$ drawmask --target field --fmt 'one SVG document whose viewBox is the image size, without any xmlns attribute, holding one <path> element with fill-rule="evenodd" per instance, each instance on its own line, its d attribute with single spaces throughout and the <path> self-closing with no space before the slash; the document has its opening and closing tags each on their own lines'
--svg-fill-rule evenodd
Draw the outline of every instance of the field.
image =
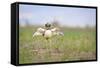
<svg viewBox="0 0 100 68">
<path fill-rule="evenodd" d="M 64 32 L 64 36 L 55 36 L 51 38 L 51 39 L 47 41 L 44 37 L 40 36 L 36 37 L 33 38 L 32 36 L 34 31 L 35 32 L 37 28 L 38 27 L 31 26 L 28 26 L 24 27 L 20 27 L 19 30 L 19 63 L 21 64 L 32 63 L 49 62 L 54 62 L 58 61 L 56 62 L 63 61 L 68 61 L 85 60 L 95 60 L 96 58 L 96 38 L 95 33 L 96 35 L 95 28 L 68 28 L 63 27 L 62 30 Z"/>
</svg>

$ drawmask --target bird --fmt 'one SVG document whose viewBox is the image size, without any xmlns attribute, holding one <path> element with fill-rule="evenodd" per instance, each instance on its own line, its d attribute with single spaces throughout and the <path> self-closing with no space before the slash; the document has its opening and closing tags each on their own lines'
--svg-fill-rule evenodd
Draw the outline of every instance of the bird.
<svg viewBox="0 0 100 68">
<path fill-rule="evenodd" d="M 47 23 L 45 24 L 45 28 L 37 28 L 36 32 L 34 33 L 33 34 L 33 38 L 36 36 L 42 36 L 47 40 L 54 36 L 58 35 L 62 35 L 63 37 L 64 33 L 59 30 L 60 29 L 56 27 L 51 29 L 50 26 L 51 28 L 51 24 Z"/>
</svg>

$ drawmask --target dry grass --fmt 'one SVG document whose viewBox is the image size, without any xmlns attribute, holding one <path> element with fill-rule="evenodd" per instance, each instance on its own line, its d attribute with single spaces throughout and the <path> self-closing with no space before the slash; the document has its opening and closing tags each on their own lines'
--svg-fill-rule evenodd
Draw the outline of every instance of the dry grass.
<svg viewBox="0 0 100 68">
<path fill-rule="evenodd" d="M 27 63 L 31 63 L 48 62 L 63 61 L 67 61 L 84 60 L 92 60 L 96 59 L 96 46 L 95 33 L 95 29 L 84 29 L 76 28 L 72 29 L 72 28 L 70 29 L 66 28 L 62 28 L 63 32 L 64 32 L 64 36 L 57 36 L 50 39 L 49 41 L 45 40 L 45 38 L 40 36 L 41 37 L 38 37 L 32 38 L 32 35 L 36 28 L 30 27 L 20 27 L 19 38 L 19 63 L 22 64 Z"/>
</svg>

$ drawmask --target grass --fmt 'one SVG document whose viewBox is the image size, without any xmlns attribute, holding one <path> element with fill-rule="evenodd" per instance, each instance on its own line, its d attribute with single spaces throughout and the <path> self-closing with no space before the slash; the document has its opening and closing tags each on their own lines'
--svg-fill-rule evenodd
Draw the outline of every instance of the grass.
<svg viewBox="0 0 100 68">
<path fill-rule="evenodd" d="M 84 28 L 85 29 L 77 28 L 62 28 L 63 33 L 64 31 L 64 36 L 56 36 L 47 41 L 44 37 L 40 36 L 32 38 L 33 32 L 35 32 L 36 28 L 37 27 L 20 27 L 19 30 L 19 62 L 20 64 L 31 63 L 49 62 L 62 61 L 67 61 L 84 60 L 92 60 L 96 59 L 96 42 L 95 37 L 96 39 L 95 33 L 95 29 L 93 28 L 89 29 L 88 27 L 88 29 Z"/>
</svg>

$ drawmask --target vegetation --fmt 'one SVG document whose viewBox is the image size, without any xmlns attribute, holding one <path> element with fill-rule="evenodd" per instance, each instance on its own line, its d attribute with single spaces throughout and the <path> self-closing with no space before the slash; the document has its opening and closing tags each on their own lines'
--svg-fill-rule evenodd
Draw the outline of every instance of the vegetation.
<svg viewBox="0 0 100 68">
<path fill-rule="evenodd" d="M 46 40 L 45 38 L 41 36 L 35 37 L 33 38 L 32 36 L 35 31 L 36 31 L 37 27 L 31 26 L 21 27 L 20 25 L 19 30 L 19 62 L 20 64 L 31 63 L 49 62 L 53 62 L 58 61 L 56 62 L 63 61 L 68 61 L 85 60 L 95 60 L 96 58 L 96 35 L 95 35 L 96 33 L 95 28 L 78 28 L 80 27 L 75 28 L 71 28 L 63 27 L 61 28 L 64 33 L 64 36 L 55 36 L 50 39 L 51 40 Z"/>
</svg>

